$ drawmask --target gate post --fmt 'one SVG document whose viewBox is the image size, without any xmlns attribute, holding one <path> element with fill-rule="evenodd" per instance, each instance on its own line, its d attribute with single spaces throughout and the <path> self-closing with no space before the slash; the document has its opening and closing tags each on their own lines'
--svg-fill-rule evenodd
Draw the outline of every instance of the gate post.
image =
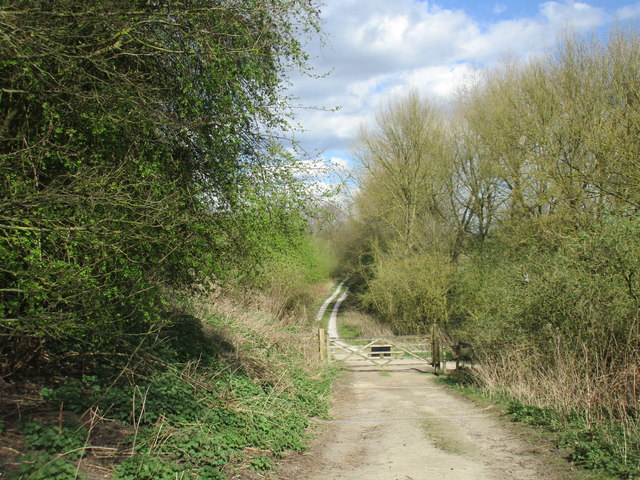
<svg viewBox="0 0 640 480">
<path fill-rule="evenodd" d="M 432 326 L 431 337 L 432 335 L 432 365 L 434 368 L 436 374 L 440 373 L 440 365 L 441 359 L 440 344 L 438 332 L 438 328 L 436 322 Z"/>
<path fill-rule="evenodd" d="M 432 365 L 434 368 L 436 374 L 442 373 L 446 374 L 447 370 L 446 348 L 442 348 L 441 337 L 439 333 L 439 329 L 437 323 L 433 323 L 431 332 L 432 342 Z"/>
<path fill-rule="evenodd" d="M 446 375 L 447 371 L 447 350 L 445 345 L 445 349 L 444 347 L 441 352 L 442 354 L 442 373 Z"/>
</svg>

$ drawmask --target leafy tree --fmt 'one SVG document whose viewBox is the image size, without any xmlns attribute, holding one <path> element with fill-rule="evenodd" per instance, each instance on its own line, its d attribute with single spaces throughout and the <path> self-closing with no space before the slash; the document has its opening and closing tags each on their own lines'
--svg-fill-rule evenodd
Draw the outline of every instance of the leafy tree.
<svg viewBox="0 0 640 480">
<path fill-rule="evenodd" d="M 367 284 L 367 289 L 361 298 L 363 305 L 377 313 L 389 322 L 395 331 L 401 333 L 428 333 L 432 324 L 446 324 L 449 316 L 448 294 L 451 287 L 452 264 L 449 257 L 436 252 L 432 253 L 422 253 L 399 256 L 391 254 L 376 257 L 372 269 L 372 275 Z"/>
<path fill-rule="evenodd" d="M 364 221 L 376 225 L 378 240 L 386 245 L 387 250 L 396 248 L 408 251 L 420 250 L 425 242 L 432 242 L 435 224 L 443 216 L 442 201 L 449 160 L 445 151 L 446 146 L 444 124 L 436 108 L 414 91 L 403 98 L 394 99 L 380 109 L 371 128 L 361 127 L 354 151 L 357 160 L 362 167 L 361 192 L 356 200 L 359 214 Z M 447 248 L 446 244 L 437 248 Z"/>
<path fill-rule="evenodd" d="M 621 450 L 633 451 L 638 422 L 638 353 L 640 338 L 638 292 L 638 147 L 640 72 L 640 38 L 637 25 L 615 27 L 606 35 L 577 36 L 569 33 L 549 54 L 520 63 L 506 62 L 488 73 L 459 97 L 451 122 L 447 123 L 414 94 L 392 102 L 376 116 L 373 128 L 363 128 L 356 151 L 364 170 L 349 229 L 362 286 L 360 301 L 404 331 L 424 329 L 425 325 L 450 319 L 450 334 L 471 343 L 480 358 L 484 379 L 524 401 L 557 408 L 566 413 L 584 413 L 585 423 L 620 421 L 627 436 L 620 439 Z"/>
<path fill-rule="evenodd" d="M 317 11 L 311 1 L 292 0 L 116 2 L 95 0 L 48 2 L 24 0 L 2 3 L 0 21 L 2 25 L 0 115 L 1 160 L 0 233 L 0 356 L 7 375 L 35 356 L 73 350 L 85 353 L 107 348 L 123 334 L 146 330 L 166 307 L 165 290 L 199 287 L 210 281 L 221 283 L 255 267 L 268 252 L 272 237 L 297 237 L 304 228 L 299 214 L 303 196 L 287 166 L 294 160 L 273 141 L 287 126 L 287 103 L 281 92 L 287 70 L 304 67 L 306 57 L 299 39 L 318 30 Z"/>
<path fill-rule="evenodd" d="M 351 248 L 358 254 L 357 265 L 359 276 L 353 279 L 365 285 L 361 298 L 363 305 L 387 319 L 398 332 L 423 331 L 430 325 L 446 316 L 446 297 L 449 274 L 448 264 L 452 245 L 452 228 L 447 219 L 449 212 L 448 177 L 451 166 L 451 156 L 444 121 L 435 106 L 412 90 L 407 96 L 394 99 L 378 111 L 373 126 L 361 128 L 354 152 L 361 166 L 360 190 L 355 200 L 357 212 L 355 221 L 351 223 L 353 244 Z"/>
<path fill-rule="evenodd" d="M 507 64 L 492 72 L 460 102 L 460 114 L 464 121 L 465 136 L 460 140 L 477 165 L 487 166 L 485 179 L 493 186 L 499 203 L 490 235 L 482 242 L 466 249 L 455 272 L 451 299 L 454 323 L 460 335 L 474 343 L 477 351 L 497 364 L 494 378 L 503 390 L 514 392 L 523 400 L 559 408 L 566 413 L 582 412 L 587 421 L 623 421 L 629 434 L 637 430 L 638 351 L 637 252 L 637 161 L 637 110 L 640 87 L 637 26 L 614 28 L 606 37 L 569 35 L 548 55 L 519 65 Z M 632 440 L 620 439 L 624 448 L 633 449 Z M 536 377 L 540 387 L 525 382 Z"/>
</svg>

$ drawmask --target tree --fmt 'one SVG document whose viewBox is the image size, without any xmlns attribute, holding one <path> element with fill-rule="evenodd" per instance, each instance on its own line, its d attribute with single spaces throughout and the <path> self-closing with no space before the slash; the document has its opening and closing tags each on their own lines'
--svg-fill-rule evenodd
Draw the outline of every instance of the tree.
<svg viewBox="0 0 640 480">
<path fill-rule="evenodd" d="M 637 283 L 638 241 L 638 139 L 639 45 L 637 27 L 617 27 L 605 37 L 567 35 L 552 53 L 522 64 L 506 64 L 487 75 L 459 103 L 465 135 L 458 138 L 469 162 L 486 170 L 479 178 L 492 188 L 498 203 L 489 237 L 467 249 L 454 274 L 451 302 L 457 332 L 474 342 L 477 354 L 489 353 L 495 366 L 490 374 L 503 392 L 569 413 L 584 412 L 586 421 L 619 422 L 631 437 L 637 432 L 638 350 L 639 336 Z M 633 441 L 620 439 L 620 450 L 632 451 Z"/>
<path fill-rule="evenodd" d="M 306 59 L 299 38 L 318 29 L 317 11 L 310 1 L 292 0 L 119 2 L 90 0 L 47 3 L 25 0 L 1 4 L 0 19 L 2 26 L 0 135 L 2 142 L 0 173 L 0 326 L 2 335 L 1 358 L 22 361 L 15 352 L 59 348 L 57 340 L 75 337 L 77 349 L 85 352 L 105 347 L 119 333 L 145 330 L 166 307 L 165 290 L 199 287 L 208 281 L 223 282 L 239 271 L 251 269 L 269 249 L 270 237 L 301 231 L 297 182 L 282 165 L 293 161 L 272 139 L 287 127 L 287 107 L 282 95 L 283 78 L 290 67 L 302 68 Z M 267 195 L 278 184 L 287 197 Z M 23 350 L 15 349 L 20 341 L 31 345 Z"/>
<path fill-rule="evenodd" d="M 447 154 L 447 149 L 444 123 L 436 108 L 413 90 L 406 97 L 393 100 L 379 110 L 375 118 L 374 126 L 370 128 L 361 127 L 354 149 L 355 156 L 362 169 L 361 190 L 356 200 L 359 214 L 363 220 L 377 227 L 379 241 L 386 245 L 388 249 L 400 249 L 407 252 L 424 249 L 424 242 L 432 242 L 434 237 L 425 233 L 439 231 L 438 221 L 443 217 L 443 199 L 450 160 Z M 447 248 L 446 243 L 435 248 Z"/>
<path fill-rule="evenodd" d="M 355 236 L 363 245 L 353 247 L 358 252 L 359 273 L 366 286 L 361 297 L 363 304 L 389 321 L 397 332 L 423 332 L 430 324 L 446 319 L 446 299 L 452 238 L 450 225 L 446 220 L 448 212 L 447 191 L 451 159 L 445 125 L 438 110 L 428 101 L 413 91 L 404 97 L 393 99 L 378 111 L 373 127 L 362 127 L 355 148 L 355 155 L 361 166 L 360 190 L 355 200 L 357 223 L 351 224 L 361 232 Z"/>
</svg>

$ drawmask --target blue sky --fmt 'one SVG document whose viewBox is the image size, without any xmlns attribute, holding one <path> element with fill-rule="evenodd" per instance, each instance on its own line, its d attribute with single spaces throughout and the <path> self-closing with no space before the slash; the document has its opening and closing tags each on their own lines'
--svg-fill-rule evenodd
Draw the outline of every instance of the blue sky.
<svg viewBox="0 0 640 480">
<path fill-rule="evenodd" d="M 510 16 L 532 16 L 538 13 L 540 4 L 546 3 L 542 1 L 522 0 L 508 0 L 486 1 L 460 0 L 443 0 L 439 2 L 430 2 L 437 3 L 446 8 L 459 8 L 482 15 L 485 14 L 491 15 L 502 11 L 501 15 Z M 558 2 L 559 3 L 583 3 L 596 8 L 601 8 L 610 12 L 630 5 L 634 5 L 634 1 L 624 0 L 590 0 L 592 1 Z"/>
<path fill-rule="evenodd" d="M 474 1 L 472 0 L 441 0 L 443 1 L 420 2 L 440 6 L 447 9 L 460 9 L 470 13 L 478 22 L 493 22 L 505 19 L 512 19 L 526 17 L 534 17 L 539 13 L 540 5 L 545 2 L 541 1 L 521 0 Z M 611 12 L 635 3 L 623 0 L 593 0 L 595 1 L 571 2 L 556 2 L 559 3 L 582 3 Z"/>
<path fill-rule="evenodd" d="M 473 15 L 478 21 L 487 22 L 502 18 L 511 18 L 525 16 L 532 16 L 536 14 L 538 10 L 537 2 L 523 1 L 498 1 L 478 2 L 470 0 L 444 0 L 437 2 L 421 2 L 426 3 L 436 4 L 444 8 L 451 9 L 461 9 Z"/>
<path fill-rule="evenodd" d="M 640 17 L 640 0 L 558 0 L 536 1 L 497 0 L 493 1 L 450 0 L 322 0 L 321 15 L 324 21 L 325 45 L 316 40 L 307 45 L 316 74 L 327 74 L 323 79 L 292 75 L 291 95 L 298 98 L 301 105 L 316 107 L 312 109 L 298 109 L 298 120 L 304 131 L 295 135 L 302 149 L 318 160 L 311 163 L 317 166 L 334 164 L 348 171 L 352 166 L 350 148 L 360 125 L 369 122 L 378 107 L 393 95 L 400 95 L 413 87 L 436 102 L 449 103 L 458 89 L 479 76 L 483 69 L 492 67 L 507 55 L 511 58 L 525 58 L 536 55 L 553 46 L 567 26 L 578 32 L 589 32 L 605 29 L 616 21 L 637 21 Z M 329 111 L 336 106 L 341 108 L 337 111 Z"/>
</svg>

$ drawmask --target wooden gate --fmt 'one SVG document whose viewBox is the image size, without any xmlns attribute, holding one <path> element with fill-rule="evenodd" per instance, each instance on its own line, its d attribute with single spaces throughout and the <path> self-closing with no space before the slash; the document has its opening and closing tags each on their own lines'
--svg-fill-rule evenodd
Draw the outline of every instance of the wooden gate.
<svg viewBox="0 0 640 480">
<path fill-rule="evenodd" d="M 327 338 L 327 356 L 330 361 L 341 361 L 347 363 L 350 367 L 371 365 L 382 366 L 393 364 L 411 365 L 416 364 L 433 364 L 433 358 L 432 354 L 433 348 L 431 336 L 395 336 L 391 337 L 365 338 Z"/>
</svg>

